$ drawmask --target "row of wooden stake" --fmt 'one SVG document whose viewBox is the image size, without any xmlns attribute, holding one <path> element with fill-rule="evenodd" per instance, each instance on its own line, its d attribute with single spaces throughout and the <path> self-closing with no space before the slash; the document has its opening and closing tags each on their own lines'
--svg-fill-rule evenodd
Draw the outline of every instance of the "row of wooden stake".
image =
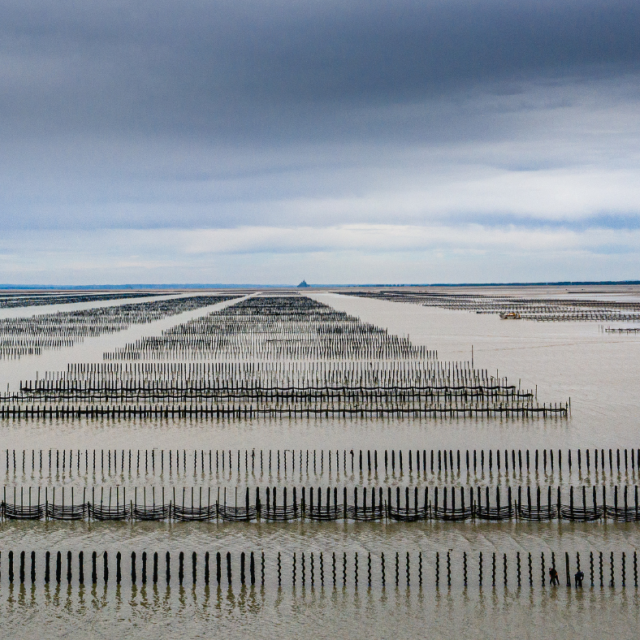
<svg viewBox="0 0 640 640">
<path fill-rule="evenodd" d="M 285 581 L 283 560 L 289 560 L 291 586 L 341 587 L 365 585 L 370 588 L 377 582 L 381 586 L 425 586 L 425 575 L 428 563 L 435 588 L 458 584 L 467 589 L 471 581 L 469 575 L 473 560 L 470 551 L 457 554 L 450 550 L 444 553 L 436 552 L 427 564 L 424 553 L 381 553 L 375 558 L 371 552 L 361 555 L 355 551 L 350 559 L 347 553 L 295 552 L 284 557 L 281 551 L 275 557 L 274 581 L 280 589 Z M 73 551 L 52 553 L 46 550 L 42 570 L 44 583 L 72 584 L 76 574 L 78 584 L 103 582 L 106 586 L 111 579 L 117 584 L 123 583 L 123 576 L 128 574 L 131 585 L 164 582 L 168 587 L 175 578 L 177 585 L 198 584 L 200 579 L 205 586 L 212 584 L 233 586 L 234 563 L 230 552 L 216 552 L 214 557 L 207 551 L 199 558 L 195 550 L 190 554 L 178 552 L 177 575 L 173 574 L 171 551 L 164 554 L 132 551 L 126 568 L 122 552 L 115 553 L 115 576 L 111 575 L 109 553 L 92 552 L 85 563 L 84 551 L 77 552 L 75 563 Z M 610 552 L 606 560 L 603 552 L 576 553 L 573 563 L 569 552 L 564 552 L 564 564 L 558 559 L 555 552 L 541 551 L 538 558 L 531 553 L 516 552 L 514 566 L 509 574 L 509 553 L 479 553 L 475 562 L 479 587 L 515 584 L 518 588 L 527 585 L 533 588 L 538 575 L 541 587 L 558 587 L 563 584 L 568 588 L 638 587 L 638 563 L 636 550 L 632 553 L 629 566 L 626 552 L 620 552 L 618 566 L 614 552 Z M 239 554 L 238 584 L 265 587 L 266 567 L 265 551 Z M 20 582 L 37 583 L 38 567 L 35 551 L 15 553 L 8 551 L 8 583 Z M 453 575 L 454 554 L 456 558 L 457 577 Z M 414 559 L 413 578 L 411 563 L 412 555 Z M 627 574 L 628 568 L 632 572 L 629 580 Z"/>
<path fill-rule="evenodd" d="M 199 473 L 230 472 L 250 474 L 269 472 L 288 473 L 323 474 L 326 468 L 329 474 L 344 472 L 376 473 L 384 469 L 385 474 L 405 473 L 432 474 L 444 472 L 491 473 L 495 470 L 500 473 L 547 472 L 563 471 L 563 449 L 523 450 L 455 450 L 450 449 L 436 450 L 328 450 L 291 449 L 277 450 L 231 450 L 141 449 L 84 449 L 13 450 L 5 449 L 5 471 L 16 473 L 20 468 L 24 473 L 30 464 L 30 471 L 74 471 L 86 474 L 99 470 L 102 474 L 121 473 L 164 473 L 166 464 L 169 473 L 193 469 L 194 476 Z M 611 473 L 640 469 L 640 449 L 565 449 L 566 467 L 570 475 L 574 466 L 579 472 L 604 471 Z"/>
</svg>

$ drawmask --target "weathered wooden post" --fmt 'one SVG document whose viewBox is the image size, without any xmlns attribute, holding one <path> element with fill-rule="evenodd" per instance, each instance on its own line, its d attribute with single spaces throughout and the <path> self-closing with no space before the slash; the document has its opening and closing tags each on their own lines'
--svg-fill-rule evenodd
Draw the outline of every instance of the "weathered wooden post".
<svg viewBox="0 0 640 640">
<path fill-rule="evenodd" d="M 158 581 L 158 553 L 154 551 L 153 560 L 153 573 L 152 577 L 154 586 Z"/>
</svg>

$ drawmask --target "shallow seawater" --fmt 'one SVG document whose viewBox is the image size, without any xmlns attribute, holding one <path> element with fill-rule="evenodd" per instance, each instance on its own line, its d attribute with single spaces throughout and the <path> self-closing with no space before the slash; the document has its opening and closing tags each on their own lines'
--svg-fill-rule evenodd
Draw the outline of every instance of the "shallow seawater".
<svg viewBox="0 0 640 640">
<path fill-rule="evenodd" d="M 439 523 L 193 523 L 5 522 L 0 525 L 0 613 L 2 637 L 36 638 L 211 638 L 297 638 L 304 635 L 321 638 L 480 638 L 637 637 L 640 607 L 633 576 L 633 556 L 640 544 L 640 530 L 635 523 Z M 27 469 L 6 472 L 4 450 L 92 449 L 219 450 L 336 450 L 433 449 L 638 448 L 640 336 L 604 334 L 595 323 L 508 322 L 492 316 L 326 294 L 312 294 L 315 298 L 437 351 L 440 360 L 468 361 L 473 357 L 474 364 L 536 391 L 540 402 L 572 401 L 570 418 L 492 419 L 359 418 L 218 420 L 214 419 L 11 419 L 0 422 L 0 480 L 7 485 L 100 485 L 110 477 L 67 473 L 64 477 Z M 83 342 L 72 349 L 0 363 L 0 386 L 49 370 L 65 370 L 68 362 L 100 361 L 103 352 L 185 320 L 186 315 Z M 187 477 L 127 474 L 119 479 L 121 486 L 253 486 L 265 482 L 282 487 L 292 482 L 328 484 L 327 472 L 300 479 L 291 471 L 241 479 L 213 473 Z M 564 572 L 564 554 L 569 551 L 572 574 L 578 552 L 587 578 L 590 553 L 596 558 L 596 585 L 567 589 Z M 229 587 L 224 567 L 222 585 L 216 585 L 214 568 L 209 587 L 204 586 L 204 554 L 231 553 L 234 580 Z M 253 552 L 266 559 L 265 584 L 240 585 L 240 554 Z M 343 485 L 433 483 L 433 478 L 381 476 L 371 479 L 349 472 L 331 478 Z M 45 551 L 64 554 L 62 584 L 43 582 Z M 91 552 L 109 552 L 110 580 L 90 584 Z M 161 556 L 159 584 L 141 584 L 141 553 Z M 548 569 L 552 552 L 560 568 L 561 587 L 542 586 L 541 553 Z M 437 477 L 453 484 L 502 484 L 505 477 L 489 473 L 482 477 Z M 114 556 L 119 550 L 123 556 L 123 582 L 116 586 Z M 19 552 L 27 552 L 25 583 L 18 582 Z M 172 580 L 167 587 L 163 558 L 168 550 L 172 556 Z M 554 484 L 582 482 L 574 467 L 573 476 L 552 477 Z M 178 585 L 178 553 L 185 553 L 185 580 Z M 31 585 L 29 553 L 36 551 L 36 583 Z M 78 580 L 78 551 L 84 551 L 84 586 Z M 14 551 L 14 584 L 8 580 L 8 551 Z M 130 581 L 132 551 L 138 558 L 136 586 Z M 615 584 L 610 586 L 608 576 L 611 552 L 615 554 Z M 490 557 L 497 555 L 496 587 L 491 584 Z M 468 553 L 469 586 L 463 584 L 463 553 Z M 66 552 L 73 553 L 71 585 L 67 583 Z M 604 559 L 604 585 L 600 586 L 597 562 L 602 551 Z M 479 552 L 485 561 L 483 587 L 478 585 Z M 330 557 L 337 555 L 336 587 L 332 583 Z M 621 553 L 626 557 L 626 587 L 621 586 Z M 521 586 L 517 585 L 516 554 L 522 555 Z M 446 578 L 446 553 L 450 554 L 452 580 L 449 588 Z M 529 585 L 527 554 L 532 555 L 534 586 Z M 386 585 L 381 584 L 381 553 L 386 555 Z M 277 553 L 282 554 L 282 586 L 277 581 Z M 197 581 L 192 583 L 192 553 L 197 552 Z M 638 485 L 636 472 L 615 481 Z M 418 553 L 423 558 L 423 586 L 418 583 Z M 368 554 L 373 563 L 371 588 L 366 579 Z M 324 557 L 324 587 L 319 583 L 319 556 Z M 359 584 L 354 584 L 355 554 L 359 557 Z M 395 583 L 395 553 L 400 558 L 398 587 Z M 314 585 L 310 580 L 310 553 L 315 561 Z M 436 552 L 439 556 L 440 583 L 436 588 Z M 504 553 L 508 560 L 508 583 L 504 585 Z M 410 586 L 406 576 L 406 553 L 410 556 Z M 306 561 L 304 585 L 301 572 L 302 552 Z M 296 582 L 293 586 L 293 552 L 296 556 Z M 346 552 L 347 573 L 343 584 L 343 559 Z M 540 479 L 530 476 L 521 479 L 524 484 Z"/>
<path fill-rule="evenodd" d="M 41 638 L 46 629 L 46 637 L 87 638 L 213 638 L 259 638 L 290 637 L 386 639 L 397 638 L 549 638 L 567 637 L 600 638 L 637 638 L 639 600 L 636 591 L 605 588 L 562 589 L 558 588 L 535 589 L 511 587 L 468 589 L 431 588 L 422 590 L 391 587 L 381 590 L 309 587 L 283 590 L 254 587 L 229 587 L 130 586 L 104 590 L 101 586 L 33 588 L 24 584 L 1 591 L 4 637 Z"/>
</svg>

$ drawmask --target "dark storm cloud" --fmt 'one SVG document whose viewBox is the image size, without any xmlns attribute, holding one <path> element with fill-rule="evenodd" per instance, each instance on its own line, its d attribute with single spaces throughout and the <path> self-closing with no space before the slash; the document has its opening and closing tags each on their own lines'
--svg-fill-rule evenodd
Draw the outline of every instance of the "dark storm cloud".
<svg viewBox="0 0 640 640">
<path fill-rule="evenodd" d="M 321 137 L 383 135 L 374 122 L 356 118 L 344 107 L 386 105 L 418 101 L 472 85 L 544 76 L 554 78 L 616 74 L 636 69 L 640 60 L 640 3 L 627 0 L 598 1 L 532 0 L 348 2 L 240 2 L 4 2 L 0 10 L 1 76 L 0 117 L 5 134 L 84 134 L 209 135 L 220 141 L 287 141 Z"/>
</svg>

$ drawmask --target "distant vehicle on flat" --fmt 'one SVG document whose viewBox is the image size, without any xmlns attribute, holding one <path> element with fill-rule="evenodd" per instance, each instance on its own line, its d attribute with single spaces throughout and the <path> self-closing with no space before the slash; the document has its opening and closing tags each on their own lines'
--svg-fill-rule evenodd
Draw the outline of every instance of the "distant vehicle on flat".
<svg viewBox="0 0 640 640">
<path fill-rule="evenodd" d="M 503 312 L 499 314 L 501 319 L 521 319 L 521 315 L 519 313 L 515 312 Z"/>
</svg>

